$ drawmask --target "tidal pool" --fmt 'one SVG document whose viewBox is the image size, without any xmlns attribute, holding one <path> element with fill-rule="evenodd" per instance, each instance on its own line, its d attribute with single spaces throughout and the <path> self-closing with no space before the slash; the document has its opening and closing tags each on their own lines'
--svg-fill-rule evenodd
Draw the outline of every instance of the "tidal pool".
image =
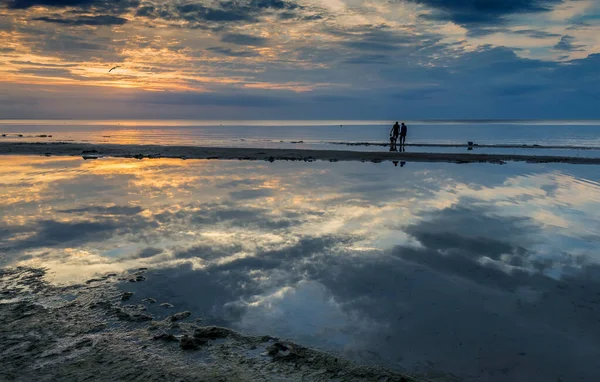
<svg viewBox="0 0 600 382">
<path fill-rule="evenodd" d="M 600 356 L 600 183 L 599 166 L 510 163 L 506 165 L 425 163 L 327 163 L 100 159 L 91 161 L 67 157 L 4 156 L 0 158 L 0 264 L 5 267 L 20 265 L 48 269 L 49 281 L 62 284 L 79 283 L 103 273 L 148 267 L 148 278 L 142 289 L 135 283 L 124 283 L 123 289 L 136 292 L 131 303 L 150 297 L 202 316 L 205 323 L 230 327 L 246 333 L 278 336 L 362 362 L 420 374 L 437 381 L 596 381 L 600 376 L 596 361 Z M 148 309 L 156 316 L 171 314 L 157 305 Z"/>
</svg>

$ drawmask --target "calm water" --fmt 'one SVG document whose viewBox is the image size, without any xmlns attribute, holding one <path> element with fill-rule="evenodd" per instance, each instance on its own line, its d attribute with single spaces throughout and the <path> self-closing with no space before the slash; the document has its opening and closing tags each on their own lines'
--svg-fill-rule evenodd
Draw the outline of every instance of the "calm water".
<svg viewBox="0 0 600 382">
<path fill-rule="evenodd" d="M 600 352 L 600 169 L 596 166 L 510 164 L 505 166 L 482 165 L 424 164 L 316 163 L 102 159 L 88 162 L 75 158 L 5 157 L 0 157 L 0 264 L 47 267 L 52 281 L 62 283 L 82 282 L 96 274 L 149 266 L 148 280 L 139 288 L 129 283 L 123 287 L 136 292 L 132 304 L 148 296 L 203 317 L 205 322 L 232 327 L 243 332 L 279 336 L 368 363 L 374 363 L 431 376 L 450 372 L 466 381 L 597 381 Z M 159 317 L 171 313 L 151 307 L 150 311 Z"/>
<path fill-rule="evenodd" d="M 274 121 L 238 122 L 224 121 L 217 122 L 185 121 L 0 121 L 0 134 L 7 134 L 2 140 L 9 141 L 70 141 L 104 143 L 132 143 L 242 147 L 285 147 L 366 150 L 385 150 L 381 148 L 350 147 L 326 144 L 331 141 L 354 142 L 387 142 L 393 121 L 376 122 L 354 121 L 300 121 L 296 122 Z M 573 145 L 577 146 L 600 147 L 600 122 L 543 122 L 523 124 L 447 123 L 436 123 L 409 122 L 408 143 L 457 143 L 464 144 L 468 141 L 484 144 Z M 52 135 L 52 138 L 37 138 L 41 134 Z M 290 143 L 300 141 L 304 143 Z"/>
</svg>

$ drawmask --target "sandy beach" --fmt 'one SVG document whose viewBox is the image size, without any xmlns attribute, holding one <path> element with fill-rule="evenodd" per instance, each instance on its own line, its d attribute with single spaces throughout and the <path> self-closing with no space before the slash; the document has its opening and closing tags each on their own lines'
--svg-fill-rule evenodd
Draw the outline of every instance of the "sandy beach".
<svg viewBox="0 0 600 382">
<path fill-rule="evenodd" d="M 58 156 L 82 156 L 86 159 L 94 159 L 101 156 L 129 158 L 170 158 L 193 159 L 258 160 L 264 160 L 313 161 L 317 160 L 328 161 L 360 161 L 376 163 L 386 161 L 436 162 L 465 163 L 492 163 L 501 164 L 511 161 L 537 163 L 600 164 L 600 158 L 506 154 L 443 153 L 377 152 L 361 152 L 351 151 L 250 148 L 207 147 L 151 145 L 126 145 L 71 143 L 15 143 L 5 142 L 0 144 L 0 155 L 35 155 Z"/>
</svg>

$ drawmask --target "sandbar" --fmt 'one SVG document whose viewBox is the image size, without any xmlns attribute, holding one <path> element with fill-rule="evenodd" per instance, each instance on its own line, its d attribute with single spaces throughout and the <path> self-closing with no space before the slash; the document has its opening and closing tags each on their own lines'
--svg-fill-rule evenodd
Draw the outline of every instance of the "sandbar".
<svg viewBox="0 0 600 382">
<path fill-rule="evenodd" d="M 95 144 L 63 142 L 42 143 L 0 142 L 0 155 L 84 156 L 86 160 L 103 156 L 127 158 L 171 158 L 194 159 L 253 160 L 263 160 L 272 161 L 281 160 L 310 162 L 319 160 L 332 162 L 343 161 L 358 161 L 379 163 L 385 161 L 430 162 L 473 163 L 490 163 L 503 164 L 509 161 L 518 161 L 534 163 L 600 164 L 600 158 L 560 156 L 504 154 L 460 153 L 396 152 L 374 152 L 330 150 L 242 148 L 154 145 L 110 144 Z"/>
</svg>

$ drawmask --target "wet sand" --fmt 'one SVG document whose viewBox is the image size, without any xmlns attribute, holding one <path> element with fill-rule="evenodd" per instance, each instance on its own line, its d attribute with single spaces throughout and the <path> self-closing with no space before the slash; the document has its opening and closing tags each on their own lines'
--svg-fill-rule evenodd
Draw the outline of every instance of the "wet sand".
<svg viewBox="0 0 600 382">
<path fill-rule="evenodd" d="M 600 147 L 596 146 L 559 145 L 541 145 L 535 144 L 531 145 L 521 144 L 480 144 L 474 143 L 473 145 L 463 144 L 425 143 L 408 143 L 403 146 L 410 147 L 428 147 L 451 148 L 467 148 L 471 147 L 476 148 L 496 148 L 519 149 L 552 149 L 575 150 L 600 150 Z M 367 142 L 353 142 L 331 141 L 327 144 L 337 145 L 354 146 L 366 146 L 385 147 L 389 147 L 389 143 Z"/>
<path fill-rule="evenodd" d="M 102 156 L 132 158 L 171 158 L 194 159 L 257 160 L 273 161 L 278 160 L 305 161 L 309 162 L 317 160 L 330 161 L 358 161 L 379 163 L 385 161 L 436 162 L 465 163 L 490 163 L 503 164 L 509 161 L 520 161 L 532 163 L 600 164 L 600 158 L 503 154 L 449 153 L 397 152 L 368 152 L 325 150 L 279 149 L 249 148 L 200 147 L 192 146 L 135 145 L 92 144 L 78 143 L 7 143 L 0 143 L 0 155 L 32 155 L 81 156 L 85 159 L 95 159 Z"/>
<path fill-rule="evenodd" d="M 159 322 L 146 312 L 146 305 L 160 303 L 147 298 L 142 304 L 132 305 L 133 293 L 119 291 L 118 282 L 145 282 L 144 268 L 127 275 L 108 274 L 89 280 L 84 284 L 65 287 L 51 285 L 44 282 L 44 270 L 28 268 L 0 269 L 0 380 L 23 381 L 76 381 L 91 380 L 111 381 L 124 380 L 147 381 L 268 381 L 276 380 L 347 381 L 384 381 L 415 382 L 424 380 L 377 367 L 364 367 L 334 356 L 297 345 L 291 342 L 267 336 L 258 337 L 246 336 L 226 328 L 201 326 L 192 312 L 181 312 L 171 309 L 172 314 Z"/>
</svg>

